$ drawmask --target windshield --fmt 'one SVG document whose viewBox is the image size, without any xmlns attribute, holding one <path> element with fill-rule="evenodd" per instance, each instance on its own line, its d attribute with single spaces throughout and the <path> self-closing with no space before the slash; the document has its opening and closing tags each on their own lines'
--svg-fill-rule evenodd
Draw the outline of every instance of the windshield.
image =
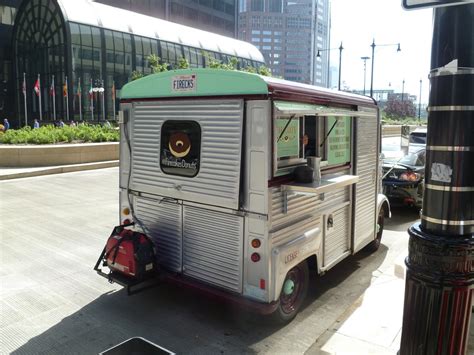
<svg viewBox="0 0 474 355">
<path fill-rule="evenodd" d="M 424 150 L 414 154 L 410 153 L 398 161 L 402 164 L 413 166 L 420 166 L 420 167 L 425 165 L 425 152 Z"/>
<path fill-rule="evenodd" d="M 410 133 L 409 140 L 410 143 L 421 144 L 426 144 L 426 133 L 422 132 L 417 132 L 419 133 L 414 132 L 412 133 Z"/>
</svg>

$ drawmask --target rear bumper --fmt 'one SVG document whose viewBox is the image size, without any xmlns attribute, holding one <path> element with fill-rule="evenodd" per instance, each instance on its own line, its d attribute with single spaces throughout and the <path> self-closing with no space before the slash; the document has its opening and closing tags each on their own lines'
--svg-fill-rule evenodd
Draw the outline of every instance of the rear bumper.
<svg viewBox="0 0 474 355">
<path fill-rule="evenodd" d="M 276 301 L 269 303 L 264 303 L 247 299 L 240 295 L 227 292 L 191 279 L 175 274 L 163 273 L 160 277 L 163 281 L 175 284 L 179 286 L 194 290 L 218 301 L 233 304 L 258 314 L 265 315 L 272 314 L 277 308 L 280 303 Z"/>
<path fill-rule="evenodd" d="M 405 184 L 401 185 L 397 184 L 383 183 L 383 191 L 391 203 L 397 204 L 410 205 L 421 207 L 422 203 L 423 193 L 423 186 L 418 183 L 414 184 Z"/>
</svg>

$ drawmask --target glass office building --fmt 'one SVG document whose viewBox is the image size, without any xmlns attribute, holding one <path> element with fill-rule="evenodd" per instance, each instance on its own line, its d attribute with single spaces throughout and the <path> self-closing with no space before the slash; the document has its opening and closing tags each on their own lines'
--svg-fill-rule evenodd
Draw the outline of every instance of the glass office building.
<svg viewBox="0 0 474 355">
<path fill-rule="evenodd" d="M 236 37 L 236 0 L 93 0 L 101 3 L 148 15 L 154 17 L 217 33 L 231 37 Z"/>
<path fill-rule="evenodd" d="M 290 80 L 324 87 L 328 87 L 328 70 L 330 47 L 330 5 L 329 0 L 239 0 L 239 39 L 250 42 L 261 50 L 269 67 L 274 75 Z"/>
<path fill-rule="evenodd" d="M 193 68 L 208 65 L 208 55 L 226 63 L 231 57 L 237 57 L 241 66 L 258 66 L 263 64 L 263 55 L 251 44 L 226 37 L 87 0 L 24 0 L 18 11 L 13 32 L 13 47 L 15 62 L 16 103 L 20 125 L 25 123 L 24 97 L 29 123 L 40 116 L 40 101 L 43 120 L 52 120 L 55 106 L 57 119 L 65 119 L 68 111 L 70 118 L 99 121 L 113 116 L 113 86 L 118 90 L 130 79 L 133 70 L 146 74 L 150 73 L 147 55 L 156 54 L 173 69 L 181 57 L 185 57 Z M 40 82 L 39 96 L 33 88 L 39 76 Z M 23 90 L 23 80 L 27 86 Z"/>
<path fill-rule="evenodd" d="M 14 113 L 14 98 L 12 64 L 12 55 L 11 40 L 13 25 L 17 10 L 21 0 L 0 0 L 0 119 L 2 122 L 4 118 L 11 118 Z"/>
</svg>

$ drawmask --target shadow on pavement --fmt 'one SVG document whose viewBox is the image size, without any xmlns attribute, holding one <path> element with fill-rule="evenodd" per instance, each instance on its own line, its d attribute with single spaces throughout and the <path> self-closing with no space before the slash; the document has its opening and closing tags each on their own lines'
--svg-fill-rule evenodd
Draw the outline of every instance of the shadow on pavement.
<svg viewBox="0 0 474 355">
<path fill-rule="evenodd" d="M 385 219 L 385 229 L 396 231 L 406 231 L 413 224 L 415 219 L 419 220 L 420 211 L 416 208 L 412 207 L 392 206 L 391 209 L 391 218 Z"/>
<path fill-rule="evenodd" d="M 127 296 L 125 290 L 103 294 L 99 297 L 74 313 L 66 316 L 55 325 L 17 349 L 11 354 L 96 354 L 132 337 L 139 336 L 177 353 L 256 353 L 271 347 L 276 340 L 267 339 L 284 328 L 284 332 L 299 332 L 308 316 L 314 326 L 321 329 L 321 333 L 314 333 L 314 341 L 354 302 L 361 296 L 370 284 L 372 274 L 383 261 L 388 250 L 383 244 L 377 253 L 370 254 L 363 251 L 343 261 L 323 276 L 312 275 L 307 299 L 301 312 L 295 321 L 285 326 L 278 326 L 262 321 L 262 317 L 244 311 L 224 303 L 216 303 L 205 296 L 170 284 L 162 284 L 155 288 L 133 296 Z M 331 311 L 328 315 L 328 306 Z"/>
</svg>

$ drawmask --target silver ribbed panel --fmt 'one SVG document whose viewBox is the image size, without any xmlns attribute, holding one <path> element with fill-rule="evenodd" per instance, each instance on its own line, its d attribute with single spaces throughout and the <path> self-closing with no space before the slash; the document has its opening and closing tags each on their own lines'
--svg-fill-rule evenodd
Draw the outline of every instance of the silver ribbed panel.
<svg viewBox="0 0 474 355">
<path fill-rule="evenodd" d="M 241 100 L 204 100 L 196 101 L 144 102 L 135 104 L 132 126 L 132 189 L 180 199 L 211 204 L 230 208 L 237 209 L 239 193 L 243 105 Z M 162 124 L 168 120 L 190 120 L 198 122 L 202 130 L 200 167 L 198 175 L 192 178 L 166 174 L 161 171 L 159 162 L 160 156 L 160 141 Z M 175 189 L 175 185 L 181 185 L 180 190 Z"/>
<path fill-rule="evenodd" d="M 152 239 L 156 247 L 157 257 L 159 264 L 165 268 L 177 272 L 181 271 L 182 259 L 182 206 L 177 203 L 164 202 L 159 200 L 148 199 L 141 197 L 135 197 L 135 213 L 137 217 L 145 226 L 147 235 Z"/>
<path fill-rule="evenodd" d="M 240 293 L 242 289 L 243 240 L 243 217 L 189 206 L 183 206 L 184 213 L 183 218 L 184 227 L 183 274 Z"/>
<path fill-rule="evenodd" d="M 309 217 L 311 218 L 306 218 L 293 224 L 289 226 L 275 231 L 270 234 L 270 238 L 273 246 L 278 246 L 299 235 L 301 235 L 310 230 L 318 227 L 322 228 L 320 226 L 321 219 L 317 217 Z"/>
<path fill-rule="evenodd" d="M 350 200 L 350 188 L 348 187 L 343 188 L 330 192 L 324 194 L 324 200 L 321 200 L 319 196 L 315 197 L 310 197 L 302 195 L 290 195 L 288 199 L 288 214 L 283 214 L 283 196 L 280 187 L 276 187 L 271 189 L 270 188 L 271 210 L 271 214 L 270 218 L 271 224 L 271 231 L 276 230 L 300 220 L 306 216 L 311 215 L 320 215 L 326 210 Z"/>
<path fill-rule="evenodd" d="M 354 227 L 355 241 L 362 241 L 375 232 L 376 196 L 377 182 L 376 175 L 377 171 L 376 164 L 378 157 L 377 147 L 378 137 L 378 126 L 375 116 L 372 118 L 358 118 L 357 137 L 356 145 L 357 149 L 356 153 L 357 155 L 355 164 L 356 168 L 355 174 L 359 176 L 359 181 L 356 185 L 355 190 L 355 223 Z"/>
<path fill-rule="evenodd" d="M 350 211 L 350 206 L 347 206 L 332 213 L 334 227 L 326 231 L 324 242 L 324 267 L 330 264 L 350 249 L 350 218 L 351 220 Z"/>
</svg>

